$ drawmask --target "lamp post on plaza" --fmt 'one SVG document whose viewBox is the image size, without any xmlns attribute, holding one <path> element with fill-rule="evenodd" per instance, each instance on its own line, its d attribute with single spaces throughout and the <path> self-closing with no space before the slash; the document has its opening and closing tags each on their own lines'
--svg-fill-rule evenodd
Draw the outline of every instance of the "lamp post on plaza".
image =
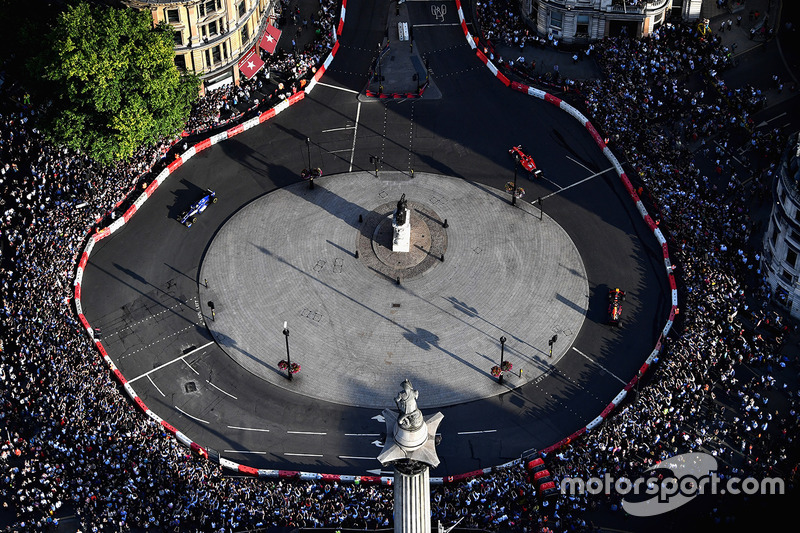
<svg viewBox="0 0 800 533">
<path fill-rule="evenodd" d="M 515 153 L 514 156 L 514 177 L 513 188 L 511 192 L 512 198 L 511 205 L 516 207 L 517 191 L 517 168 L 519 164 L 519 155 Z"/>
<path fill-rule="evenodd" d="M 307 167 L 309 175 L 309 189 L 314 189 L 314 179 L 315 175 L 314 170 L 311 166 L 310 143 L 310 138 L 306 138 L 307 151 L 308 165 Z"/>
<path fill-rule="evenodd" d="M 501 344 L 501 348 L 500 369 L 500 373 L 498 379 L 499 383 L 503 384 L 503 370 L 502 370 L 504 366 L 504 345 L 506 341 L 507 340 L 505 336 L 501 336 L 499 340 L 500 340 Z"/>
<path fill-rule="evenodd" d="M 291 363 L 289 349 L 289 331 L 288 326 L 285 320 L 283 329 L 283 333 L 285 336 L 286 347 L 287 359 L 286 358 L 287 364 L 287 375 L 289 380 L 291 381 L 293 376 L 292 377 Z"/>
</svg>

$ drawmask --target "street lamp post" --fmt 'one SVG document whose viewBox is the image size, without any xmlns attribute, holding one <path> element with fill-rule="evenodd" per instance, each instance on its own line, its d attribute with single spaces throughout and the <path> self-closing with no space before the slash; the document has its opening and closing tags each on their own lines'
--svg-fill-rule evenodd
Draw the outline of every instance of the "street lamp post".
<svg viewBox="0 0 800 533">
<path fill-rule="evenodd" d="M 289 351 L 289 330 L 286 322 L 284 322 L 283 333 L 285 336 L 286 347 L 287 357 L 287 368 L 288 378 L 291 382 L 292 378 L 291 363 Z"/>
<path fill-rule="evenodd" d="M 552 338 L 548 341 L 549 347 L 549 357 L 552 357 L 553 347 L 558 338 L 558 334 L 554 334 Z"/>
<path fill-rule="evenodd" d="M 519 164 L 519 156 L 515 152 L 514 161 L 514 178 L 512 194 L 512 198 L 511 205 L 516 207 L 517 191 L 517 168 Z"/>
<path fill-rule="evenodd" d="M 306 142 L 307 147 L 308 167 L 307 167 L 309 175 L 309 189 L 314 189 L 314 179 L 315 175 L 314 171 L 311 166 L 310 143 L 310 138 L 307 137 Z"/>
<path fill-rule="evenodd" d="M 498 379 L 501 384 L 503 383 L 503 379 L 504 379 L 503 375 L 504 357 L 504 345 L 506 341 L 507 340 L 505 336 L 500 336 L 501 347 L 500 370 L 499 378 Z"/>
</svg>

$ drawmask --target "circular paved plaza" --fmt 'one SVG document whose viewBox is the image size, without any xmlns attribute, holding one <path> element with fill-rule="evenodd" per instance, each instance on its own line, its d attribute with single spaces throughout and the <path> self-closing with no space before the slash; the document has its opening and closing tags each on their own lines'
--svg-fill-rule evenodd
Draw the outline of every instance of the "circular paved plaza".
<svg viewBox="0 0 800 533">
<path fill-rule="evenodd" d="M 406 378 L 426 394 L 420 398 L 421 407 L 441 407 L 496 395 L 543 375 L 569 349 L 585 318 L 589 291 L 582 259 L 568 235 L 558 224 L 522 199 L 512 208 L 507 193 L 446 176 L 419 173 L 412 179 L 399 173 L 350 173 L 317 179 L 313 190 L 305 183 L 294 184 L 254 200 L 229 219 L 213 239 L 201 266 L 200 279 L 208 280 L 208 287 L 200 286 L 202 310 L 209 317 L 208 302 L 213 302 L 216 317 L 207 323 L 215 339 L 233 360 L 269 383 L 316 398 L 347 405 L 382 408 L 392 404 L 396 385 Z M 391 213 L 403 193 L 407 198 L 412 227 L 411 251 L 406 255 L 391 251 Z M 290 358 L 303 368 L 290 382 L 277 364 L 287 356 L 283 322 L 288 323 Z M 504 357 L 514 365 L 501 384 L 489 372 L 501 359 L 501 336 L 506 338 Z M 549 340 L 556 333 L 560 336 L 550 356 Z"/>
</svg>

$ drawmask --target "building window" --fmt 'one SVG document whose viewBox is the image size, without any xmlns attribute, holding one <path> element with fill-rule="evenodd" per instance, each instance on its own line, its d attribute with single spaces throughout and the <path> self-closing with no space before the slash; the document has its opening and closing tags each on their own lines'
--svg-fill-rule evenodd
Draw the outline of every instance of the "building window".
<svg viewBox="0 0 800 533">
<path fill-rule="evenodd" d="M 205 49 L 205 54 L 206 66 L 209 68 L 213 67 L 213 64 L 211 60 L 211 57 L 209 49 Z"/>
<path fill-rule="evenodd" d="M 241 31 L 241 41 L 243 47 L 249 40 L 249 24 L 245 23 Z"/>
<path fill-rule="evenodd" d="M 183 36 L 182 31 L 178 30 L 177 30 L 173 32 L 173 36 L 174 44 L 177 46 L 182 46 L 183 44 Z"/>
<path fill-rule="evenodd" d="M 246 12 L 246 2 L 247 1 L 243 0 L 238 4 L 238 16 L 240 19 L 245 16 Z"/>
<path fill-rule="evenodd" d="M 550 26 L 558 29 L 562 28 L 563 22 L 563 13 L 559 11 L 551 11 L 550 16 Z"/>
<path fill-rule="evenodd" d="M 786 263 L 793 268 L 796 268 L 796 263 L 798 255 L 796 251 L 791 248 L 787 249 L 786 259 Z"/>
<path fill-rule="evenodd" d="M 219 35 L 220 31 L 220 21 L 215 20 L 207 24 L 202 26 L 201 29 L 202 36 L 207 39 L 215 36 Z"/>
<path fill-rule="evenodd" d="M 186 60 L 184 55 L 183 54 L 179 54 L 174 57 L 174 62 L 176 66 L 179 71 L 186 71 Z"/>
<path fill-rule="evenodd" d="M 577 22 L 576 33 L 580 35 L 589 35 L 589 27 L 590 17 L 587 15 L 579 15 L 577 18 Z"/>
<path fill-rule="evenodd" d="M 180 23 L 180 11 L 177 9 L 166 9 L 166 17 L 168 22 L 172 24 Z"/>
<path fill-rule="evenodd" d="M 207 1 L 200 3 L 198 7 L 200 17 L 204 17 L 212 14 L 222 9 L 221 0 L 207 0 Z"/>
<path fill-rule="evenodd" d="M 784 269 L 783 269 L 781 274 L 781 278 L 787 283 L 791 285 L 793 282 L 793 277 L 791 273 Z"/>
<path fill-rule="evenodd" d="M 219 45 L 212 47 L 212 56 L 214 64 L 220 63 L 222 59 L 221 56 L 221 50 Z"/>
<path fill-rule="evenodd" d="M 776 245 L 778 234 L 778 229 L 776 225 L 775 227 L 774 225 L 772 234 L 770 238 L 770 241 L 773 247 Z"/>
</svg>

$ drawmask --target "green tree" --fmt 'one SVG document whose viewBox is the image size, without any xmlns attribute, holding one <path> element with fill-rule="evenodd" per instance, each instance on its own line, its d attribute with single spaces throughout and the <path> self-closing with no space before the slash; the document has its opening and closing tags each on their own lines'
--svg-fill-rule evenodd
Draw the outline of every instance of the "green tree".
<svg viewBox="0 0 800 533">
<path fill-rule="evenodd" d="M 39 82 L 38 89 L 46 91 L 47 104 L 42 129 L 51 141 L 78 149 L 102 164 L 129 158 L 141 145 L 155 143 L 160 138 L 181 132 L 198 94 L 199 82 L 195 75 L 181 75 L 174 64 L 173 32 L 165 23 L 154 28 L 149 12 L 92 5 L 82 2 L 61 13 L 45 40 L 44 49 L 27 61 L 29 71 Z"/>
</svg>

